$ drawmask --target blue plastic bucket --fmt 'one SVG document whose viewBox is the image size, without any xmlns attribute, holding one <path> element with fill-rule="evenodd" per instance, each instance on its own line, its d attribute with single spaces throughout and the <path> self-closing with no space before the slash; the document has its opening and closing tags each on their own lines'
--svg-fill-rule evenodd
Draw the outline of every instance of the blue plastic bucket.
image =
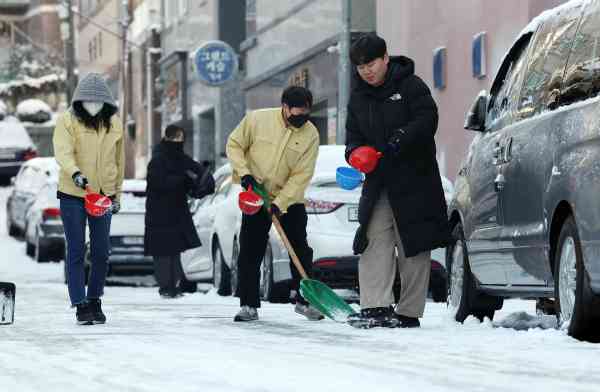
<svg viewBox="0 0 600 392">
<path fill-rule="evenodd" d="M 348 190 L 353 190 L 361 184 L 363 179 L 363 175 L 357 170 L 351 167 L 339 167 L 336 171 L 336 181 L 339 186 L 343 189 Z"/>
</svg>

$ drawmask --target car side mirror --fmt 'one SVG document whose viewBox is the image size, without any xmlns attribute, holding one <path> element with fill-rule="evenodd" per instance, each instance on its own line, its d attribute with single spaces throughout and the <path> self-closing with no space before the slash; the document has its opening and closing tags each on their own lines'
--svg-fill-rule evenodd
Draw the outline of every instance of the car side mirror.
<svg viewBox="0 0 600 392">
<path fill-rule="evenodd" d="M 16 181 L 16 177 L 14 176 L 10 178 L 10 182 L 11 186 L 14 186 Z"/>
<path fill-rule="evenodd" d="M 478 131 L 481 132 L 485 131 L 485 125 L 487 109 L 489 98 L 487 92 L 484 90 L 482 90 L 477 97 L 473 103 L 467 114 L 465 121 L 464 128 L 470 130 Z"/>
</svg>

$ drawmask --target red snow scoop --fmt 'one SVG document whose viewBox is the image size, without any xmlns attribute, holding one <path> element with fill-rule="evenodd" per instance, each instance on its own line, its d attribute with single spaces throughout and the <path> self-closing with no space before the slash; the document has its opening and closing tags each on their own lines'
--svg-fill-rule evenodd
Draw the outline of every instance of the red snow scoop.
<svg viewBox="0 0 600 392">
<path fill-rule="evenodd" d="M 110 198 L 101 194 L 92 192 L 90 188 L 86 186 L 85 208 L 88 214 L 95 217 L 100 217 L 106 214 L 106 213 L 112 206 L 112 202 Z"/>
<path fill-rule="evenodd" d="M 7 324 L 12 324 L 14 321 L 15 295 L 16 288 L 14 283 L 0 282 L 0 325 Z"/>
<path fill-rule="evenodd" d="M 248 190 L 239 193 L 238 200 L 238 204 L 240 209 L 244 214 L 249 215 L 253 215 L 259 212 L 262 207 L 263 207 L 264 203 L 263 199 L 259 195 L 253 191 L 251 185 Z"/>
<path fill-rule="evenodd" d="M 379 160 L 383 155 L 382 153 L 377 151 L 375 148 L 368 146 L 362 146 L 353 150 L 349 157 L 349 161 L 350 165 L 362 172 L 366 174 L 370 173 L 375 169 L 377 165 Z"/>
</svg>

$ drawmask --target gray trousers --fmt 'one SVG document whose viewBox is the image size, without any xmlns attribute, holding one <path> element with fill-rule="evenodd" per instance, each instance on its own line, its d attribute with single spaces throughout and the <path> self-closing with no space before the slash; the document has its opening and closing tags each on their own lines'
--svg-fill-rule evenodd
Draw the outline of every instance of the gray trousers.
<svg viewBox="0 0 600 392">
<path fill-rule="evenodd" d="M 368 246 L 362 254 L 359 261 L 359 279 L 361 308 L 387 307 L 394 304 L 393 287 L 395 278 L 398 272 L 401 279 L 401 290 L 399 300 L 395 308 L 395 312 L 401 315 L 418 318 L 422 317 L 424 311 L 429 282 L 431 264 L 430 259 L 430 251 L 423 252 L 413 257 L 405 257 L 401 240 L 386 193 L 383 192 L 375 206 L 367 230 Z"/>
<path fill-rule="evenodd" d="M 174 291 L 179 286 L 183 273 L 179 254 L 171 256 L 153 256 L 154 266 L 154 275 L 159 287 L 159 292 Z"/>
</svg>

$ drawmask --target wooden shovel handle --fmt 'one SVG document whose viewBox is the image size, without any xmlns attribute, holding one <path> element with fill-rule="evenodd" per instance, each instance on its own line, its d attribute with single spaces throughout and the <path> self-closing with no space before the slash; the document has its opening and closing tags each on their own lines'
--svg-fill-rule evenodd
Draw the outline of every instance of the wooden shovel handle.
<svg viewBox="0 0 600 392">
<path fill-rule="evenodd" d="M 308 279 L 308 276 L 302 265 L 299 260 L 297 255 L 294 250 L 285 233 L 278 218 L 273 214 L 271 214 L 272 220 L 273 223 L 287 250 L 290 255 L 295 266 L 298 271 L 303 279 Z"/>
</svg>

